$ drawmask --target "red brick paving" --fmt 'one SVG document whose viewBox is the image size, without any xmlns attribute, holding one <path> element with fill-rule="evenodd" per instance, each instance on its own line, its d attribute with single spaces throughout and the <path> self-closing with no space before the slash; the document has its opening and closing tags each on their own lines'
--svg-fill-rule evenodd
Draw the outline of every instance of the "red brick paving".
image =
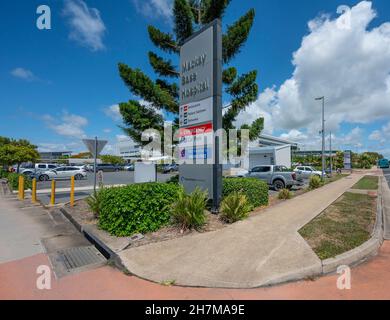
<svg viewBox="0 0 390 320">
<path fill-rule="evenodd" d="M 65 277 L 59 280 L 52 278 L 52 290 L 37 290 L 36 285 L 36 268 L 43 264 L 49 265 L 48 258 L 44 253 L 20 260 L 6 263 L 0 265 L 0 299 L 196 299 L 304 299 L 390 299 L 390 241 L 386 241 L 377 256 L 364 264 L 352 269 L 352 289 L 340 291 L 336 287 L 336 280 L 338 275 L 333 275 L 322 277 L 314 281 L 302 281 L 268 288 L 246 289 L 222 289 L 200 288 L 168 287 L 146 281 L 133 276 L 127 276 L 118 270 L 108 266 Z"/>
</svg>

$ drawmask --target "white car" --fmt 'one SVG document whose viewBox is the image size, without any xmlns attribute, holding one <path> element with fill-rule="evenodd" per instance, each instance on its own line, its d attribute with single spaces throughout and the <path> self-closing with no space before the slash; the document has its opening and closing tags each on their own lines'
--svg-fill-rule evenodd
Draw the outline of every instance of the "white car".
<svg viewBox="0 0 390 320">
<path fill-rule="evenodd" d="M 310 166 L 299 166 L 295 168 L 294 171 L 297 175 L 298 179 L 308 179 L 312 176 L 316 176 L 320 177 L 322 176 L 322 172 L 317 170 L 314 168 Z"/>
<path fill-rule="evenodd" d="M 41 171 L 36 174 L 36 178 L 40 181 L 57 180 L 65 179 L 69 179 L 73 176 L 75 180 L 79 180 L 86 179 L 87 177 L 87 173 L 85 169 L 81 168 L 66 166 L 64 167 L 58 167 L 54 169 L 51 170 Z"/>
</svg>

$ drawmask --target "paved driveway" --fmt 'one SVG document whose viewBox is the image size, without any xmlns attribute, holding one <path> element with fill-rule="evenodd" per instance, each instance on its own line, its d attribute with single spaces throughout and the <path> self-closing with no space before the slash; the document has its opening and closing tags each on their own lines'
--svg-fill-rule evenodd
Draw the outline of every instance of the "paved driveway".
<svg viewBox="0 0 390 320">
<path fill-rule="evenodd" d="M 297 231 L 308 222 L 319 214 L 359 180 L 362 175 L 354 174 L 350 176 L 298 197 L 271 207 L 259 215 L 217 231 L 182 238 L 129 249 L 121 252 L 120 256 L 129 271 L 141 277 L 158 282 L 173 280 L 178 285 L 235 288 L 248 288 L 271 284 L 289 280 L 299 275 L 305 276 L 321 273 L 321 262 L 305 241 L 300 236 Z"/>
</svg>

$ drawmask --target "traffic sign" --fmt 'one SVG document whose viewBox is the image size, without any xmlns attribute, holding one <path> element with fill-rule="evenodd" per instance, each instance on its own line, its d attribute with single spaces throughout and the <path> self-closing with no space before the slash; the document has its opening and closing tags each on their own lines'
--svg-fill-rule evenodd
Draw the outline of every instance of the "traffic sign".
<svg viewBox="0 0 390 320">
<path fill-rule="evenodd" d="M 86 146 L 93 156 L 94 158 L 98 156 L 103 149 L 107 143 L 109 141 L 104 140 L 86 139 L 82 139 L 83 142 Z"/>
</svg>

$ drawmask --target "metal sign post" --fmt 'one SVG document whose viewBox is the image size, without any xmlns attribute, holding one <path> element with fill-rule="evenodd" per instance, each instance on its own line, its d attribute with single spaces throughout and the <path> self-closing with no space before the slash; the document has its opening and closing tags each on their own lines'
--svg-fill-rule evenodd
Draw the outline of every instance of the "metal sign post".
<svg viewBox="0 0 390 320">
<path fill-rule="evenodd" d="M 96 192 L 97 174 L 97 158 L 100 153 L 103 149 L 107 143 L 109 141 L 102 140 L 98 140 L 97 136 L 95 139 L 84 139 L 82 140 L 83 142 L 87 147 L 89 151 L 93 155 L 94 159 L 94 192 Z"/>
<path fill-rule="evenodd" d="M 214 138 L 214 133 L 222 128 L 222 33 L 221 22 L 218 18 L 194 34 L 181 45 L 180 56 L 181 79 L 180 84 L 180 110 L 179 118 L 180 132 L 179 157 L 179 168 L 180 182 L 188 194 L 198 187 L 208 191 L 209 197 L 213 202 L 212 211 L 217 212 L 222 194 L 222 168 L 219 157 L 219 140 Z"/>
</svg>

